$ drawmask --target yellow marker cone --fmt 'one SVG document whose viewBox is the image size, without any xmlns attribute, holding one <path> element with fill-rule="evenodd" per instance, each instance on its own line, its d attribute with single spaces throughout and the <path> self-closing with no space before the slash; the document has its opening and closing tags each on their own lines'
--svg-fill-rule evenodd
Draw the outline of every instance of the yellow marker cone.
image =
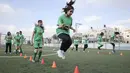
<svg viewBox="0 0 130 73">
<path fill-rule="evenodd" d="M 112 52 L 109 52 L 109 56 L 111 53 Z"/>
<path fill-rule="evenodd" d="M 99 51 L 96 53 L 99 54 Z"/>
<path fill-rule="evenodd" d="M 28 58 L 27 57 L 25 53 L 24 59 Z"/>
<path fill-rule="evenodd" d="M 120 56 L 123 56 L 123 53 L 121 51 Z"/>
</svg>

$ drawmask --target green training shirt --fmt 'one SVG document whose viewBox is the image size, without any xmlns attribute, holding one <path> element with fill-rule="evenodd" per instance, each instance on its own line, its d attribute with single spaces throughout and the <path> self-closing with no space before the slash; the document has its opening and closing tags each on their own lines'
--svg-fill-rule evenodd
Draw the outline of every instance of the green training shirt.
<svg viewBox="0 0 130 73">
<path fill-rule="evenodd" d="M 114 43 L 115 35 L 114 33 L 113 33 L 110 38 L 110 42 L 113 43 Z"/>
<path fill-rule="evenodd" d="M 79 40 L 75 39 L 74 42 L 75 45 L 78 45 L 79 44 Z"/>
<path fill-rule="evenodd" d="M 6 43 L 12 43 L 12 36 L 10 36 L 6 35 L 5 37 Z"/>
<path fill-rule="evenodd" d="M 22 33 L 20 36 L 21 39 L 20 40 L 21 43 L 25 42 L 24 41 L 24 35 Z"/>
<path fill-rule="evenodd" d="M 21 37 L 19 36 L 21 35 L 16 35 L 14 38 L 14 43 L 16 44 L 20 44 Z"/>
<path fill-rule="evenodd" d="M 66 17 L 64 13 L 63 15 L 60 16 L 58 20 L 58 25 L 63 25 L 71 27 L 72 25 L 72 17 Z M 70 33 L 68 29 L 68 31 L 60 28 L 58 28 L 57 27 L 56 32 L 58 35 L 62 33 L 69 34 Z"/>
<path fill-rule="evenodd" d="M 83 44 L 88 44 L 88 39 L 84 39 L 83 42 Z"/>
<path fill-rule="evenodd" d="M 102 42 L 103 40 L 101 36 L 98 36 L 98 43 Z"/>
<path fill-rule="evenodd" d="M 39 26 L 35 26 L 34 31 L 35 35 L 34 33 L 34 41 L 42 41 L 43 38 L 44 28 L 43 29 Z"/>
</svg>

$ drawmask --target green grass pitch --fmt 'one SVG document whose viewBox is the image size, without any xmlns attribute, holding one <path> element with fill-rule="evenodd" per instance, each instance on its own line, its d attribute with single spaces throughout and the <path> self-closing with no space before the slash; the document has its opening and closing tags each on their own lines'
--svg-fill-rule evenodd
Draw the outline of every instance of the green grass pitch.
<svg viewBox="0 0 130 73">
<path fill-rule="evenodd" d="M 54 48 L 45 47 L 43 50 L 43 54 L 42 58 L 44 58 L 45 63 L 43 66 L 40 62 L 34 63 L 33 63 L 29 61 L 29 58 L 25 59 L 22 57 L 10 57 L 13 56 L 20 56 L 18 55 L 13 54 L 11 55 L 7 54 L 7 55 L 4 54 L 4 50 L 2 47 L 0 50 L 0 73 L 74 73 L 74 69 L 76 65 L 77 67 L 78 65 L 80 73 L 129 73 L 130 71 L 130 51 L 118 51 L 114 54 L 109 55 L 109 52 L 111 52 L 111 50 L 101 50 L 99 55 L 98 53 L 97 55 L 98 50 L 96 49 L 87 49 L 86 52 L 82 52 L 82 49 L 80 49 L 80 52 L 76 52 L 74 49 L 73 51 L 69 50 L 68 51 L 66 54 L 66 59 L 64 60 L 60 59 L 57 55 L 44 56 L 44 55 L 53 54 L 57 52 L 53 51 Z M 24 45 L 23 47 L 24 53 L 28 56 L 34 55 L 33 54 L 33 47 L 31 46 Z M 51 68 L 53 60 L 54 61 L 55 61 L 57 65 L 57 68 L 55 69 Z M 123 54 L 123 56 L 120 56 L 120 52 L 124 53 Z M 89 54 L 88 52 L 89 50 Z"/>
</svg>

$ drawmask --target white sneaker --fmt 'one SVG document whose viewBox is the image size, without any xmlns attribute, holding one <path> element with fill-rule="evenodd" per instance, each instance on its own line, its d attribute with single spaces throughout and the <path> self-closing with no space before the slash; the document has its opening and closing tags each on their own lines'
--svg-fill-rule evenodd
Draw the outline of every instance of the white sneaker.
<svg viewBox="0 0 130 73">
<path fill-rule="evenodd" d="M 62 59 L 65 59 L 65 56 L 63 56 Z"/>
<path fill-rule="evenodd" d="M 58 50 L 57 53 L 60 58 L 63 57 L 63 54 L 61 50 Z"/>
<path fill-rule="evenodd" d="M 31 61 L 35 63 L 35 60 L 33 60 Z"/>
<path fill-rule="evenodd" d="M 65 59 L 65 53 L 66 52 L 62 51 L 63 57 L 62 55 L 62 59 Z"/>
</svg>

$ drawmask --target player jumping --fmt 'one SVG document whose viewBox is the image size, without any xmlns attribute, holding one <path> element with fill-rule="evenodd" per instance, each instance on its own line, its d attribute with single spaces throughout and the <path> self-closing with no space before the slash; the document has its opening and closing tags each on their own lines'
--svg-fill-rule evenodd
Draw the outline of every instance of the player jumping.
<svg viewBox="0 0 130 73">
<path fill-rule="evenodd" d="M 110 43 L 113 47 L 113 51 L 111 52 L 115 53 L 116 52 L 115 49 L 115 43 L 114 42 L 115 38 L 118 38 L 119 36 L 119 32 L 114 32 L 114 35 L 113 33 L 110 39 Z"/>
<path fill-rule="evenodd" d="M 98 46 L 99 44 L 98 48 L 100 51 L 102 46 L 103 48 L 103 43 L 102 45 L 103 39 L 101 38 L 105 35 L 104 34 L 102 31 L 98 37 Z"/>
<path fill-rule="evenodd" d="M 57 51 L 59 57 L 63 59 L 65 59 L 65 55 L 64 54 L 68 49 L 71 45 L 72 43 L 72 42 L 71 38 L 69 34 L 69 30 L 72 29 L 75 33 L 75 29 L 73 28 L 72 27 L 72 20 L 73 22 L 71 15 L 72 15 L 74 11 L 74 7 L 72 5 L 76 2 L 71 0 L 69 3 L 65 3 L 68 4 L 64 7 L 66 8 L 63 8 L 63 12 L 64 10 L 65 14 L 61 15 L 58 20 L 58 28 L 56 30 L 58 36 L 62 41 L 61 45 L 60 50 Z"/>
</svg>

